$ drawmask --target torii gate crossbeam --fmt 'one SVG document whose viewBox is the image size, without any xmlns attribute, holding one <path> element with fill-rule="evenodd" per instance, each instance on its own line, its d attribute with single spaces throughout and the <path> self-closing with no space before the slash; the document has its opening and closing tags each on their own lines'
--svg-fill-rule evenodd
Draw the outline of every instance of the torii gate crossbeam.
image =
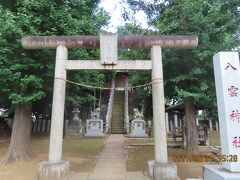
<svg viewBox="0 0 240 180">
<path fill-rule="evenodd" d="M 150 49 L 154 45 L 158 45 L 164 48 L 172 48 L 191 49 L 197 47 L 198 43 L 198 37 L 194 35 L 184 36 L 178 36 L 158 35 L 153 36 L 118 36 L 118 48 L 126 49 L 137 48 L 142 49 L 142 48 L 146 49 Z M 72 48 L 76 48 L 91 49 L 100 48 L 100 40 L 99 36 L 27 36 L 22 38 L 22 46 L 26 49 L 56 49 L 58 45 L 65 45 L 68 49 Z"/>
</svg>

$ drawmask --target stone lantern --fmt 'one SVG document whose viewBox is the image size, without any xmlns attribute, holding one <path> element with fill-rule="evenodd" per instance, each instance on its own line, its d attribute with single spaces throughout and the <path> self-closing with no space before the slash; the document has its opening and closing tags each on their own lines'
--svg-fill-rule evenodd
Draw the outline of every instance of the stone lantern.
<svg viewBox="0 0 240 180">
<path fill-rule="evenodd" d="M 80 117 L 79 118 L 80 112 L 79 107 L 80 106 L 77 105 L 73 106 L 73 112 L 72 110 L 73 116 L 73 117 L 71 121 L 69 123 L 67 127 L 67 136 L 81 136 L 82 134 L 82 130 L 83 132 L 82 128 L 81 124 L 82 124 Z"/>
<path fill-rule="evenodd" d="M 79 116 L 80 114 L 79 106 L 75 105 L 73 108 L 72 114 L 73 112 L 73 117 L 72 121 L 81 121 Z"/>
</svg>

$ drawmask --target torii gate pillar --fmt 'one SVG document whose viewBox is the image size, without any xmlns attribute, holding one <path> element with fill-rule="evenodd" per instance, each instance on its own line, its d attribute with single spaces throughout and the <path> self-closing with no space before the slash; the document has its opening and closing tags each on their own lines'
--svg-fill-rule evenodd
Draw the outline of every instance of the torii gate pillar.
<svg viewBox="0 0 240 180">
<path fill-rule="evenodd" d="M 51 125 L 50 137 L 49 152 L 48 161 L 43 161 L 38 167 L 38 180 L 66 180 L 68 179 L 69 165 L 69 161 L 62 160 L 62 145 L 63 129 L 64 119 L 65 97 L 66 81 L 63 80 L 66 79 L 66 73 L 65 64 L 68 57 L 68 49 L 63 45 L 58 45 L 56 51 L 56 55 L 55 68 L 53 96 L 52 108 Z"/>
<path fill-rule="evenodd" d="M 100 44 L 99 37 L 93 36 L 56 36 L 34 37 L 29 36 L 22 39 L 22 44 L 25 49 L 57 49 L 54 85 L 51 126 L 49 153 L 49 160 L 41 163 L 38 170 L 38 180 L 68 180 L 69 161 L 62 161 L 62 143 L 63 127 L 64 113 L 65 91 L 66 82 L 64 81 L 66 78 L 66 70 L 148 70 L 152 70 L 152 83 L 153 109 L 155 156 L 155 160 L 148 162 L 149 166 L 149 172 L 151 179 L 158 180 L 177 180 L 177 168 L 175 164 L 168 161 L 167 150 L 167 135 L 165 126 L 165 110 L 163 80 L 162 57 L 161 48 L 183 48 L 190 49 L 196 47 L 198 43 L 198 39 L 197 36 L 123 36 L 118 37 L 116 44 L 121 48 L 144 48 L 151 49 L 151 61 L 147 60 L 138 60 L 132 61 L 128 60 L 120 61 L 115 61 L 115 55 L 111 56 L 111 63 L 104 58 L 101 64 L 99 60 L 95 61 L 81 60 L 67 60 L 67 56 L 68 48 L 99 48 Z"/>
<path fill-rule="evenodd" d="M 149 172 L 150 177 L 156 180 L 167 180 L 169 179 L 174 180 L 178 180 L 177 173 L 177 167 L 175 163 L 169 162 L 168 163 L 167 144 L 167 136 L 165 118 L 165 106 L 164 91 L 163 76 L 162 59 L 161 46 L 154 45 L 151 49 L 152 71 L 152 89 L 153 111 L 153 116 L 154 134 L 155 160 L 150 161 L 148 162 Z"/>
</svg>

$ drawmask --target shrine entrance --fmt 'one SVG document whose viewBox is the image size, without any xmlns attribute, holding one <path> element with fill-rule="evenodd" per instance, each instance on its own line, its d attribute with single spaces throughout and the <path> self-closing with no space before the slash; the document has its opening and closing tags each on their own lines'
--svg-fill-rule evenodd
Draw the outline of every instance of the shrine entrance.
<svg viewBox="0 0 240 180">
<path fill-rule="evenodd" d="M 121 36 L 117 37 L 117 34 L 101 34 L 100 38 L 96 36 L 30 36 L 22 38 L 22 44 L 25 49 L 56 49 L 56 57 L 52 111 L 50 140 L 48 161 L 45 161 L 40 164 L 38 168 L 38 178 L 42 180 L 45 179 L 68 179 L 69 161 L 62 160 L 62 143 L 64 112 L 65 94 L 66 82 L 66 71 L 75 70 L 151 70 L 152 76 L 152 82 L 153 114 L 153 120 L 155 152 L 155 160 L 149 162 L 149 175 L 155 179 L 177 179 L 177 168 L 175 164 L 168 161 L 167 150 L 167 141 L 165 123 L 164 91 L 163 82 L 162 57 L 162 48 L 181 48 L 190 49 L 196 47 L 198 43 L 198 39 L 197 36 Z M 140 48 L 151 49 L 151 60 L 118 60 L 117 51 L 118 48 Z M 68 60 L 68 49 L 73 48 L 85 48 L 89 49 L 100 48 L 101 56 L 101 60 Z"/>
</svg>

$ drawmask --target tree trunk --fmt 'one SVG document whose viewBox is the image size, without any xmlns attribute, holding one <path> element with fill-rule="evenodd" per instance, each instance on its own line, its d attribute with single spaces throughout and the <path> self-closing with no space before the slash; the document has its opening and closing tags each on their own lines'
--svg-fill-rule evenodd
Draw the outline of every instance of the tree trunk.
<svg viewBox="0 0 240 180">
<path fill-rule="evenodd" d="M 196 122 L 196 112 L 194 104 L 190 102 L 186 102 L 185 104 L 185 108 L 186 124 L 186 154 L 189 155 L 197 155 L 198 153 L 198 136 Z"/>
<path fill-rule="evenodd" d="M 31 106 L 26 104 L 19 104 L 16 106 L 14 119 L 12 132 L 9 150 L 8 151 L 1 162 L 5 164 L 21 160 L 29 160 L 30 158 L 31 153 L 30 144 L 31 121 Z"/>
</svg>

